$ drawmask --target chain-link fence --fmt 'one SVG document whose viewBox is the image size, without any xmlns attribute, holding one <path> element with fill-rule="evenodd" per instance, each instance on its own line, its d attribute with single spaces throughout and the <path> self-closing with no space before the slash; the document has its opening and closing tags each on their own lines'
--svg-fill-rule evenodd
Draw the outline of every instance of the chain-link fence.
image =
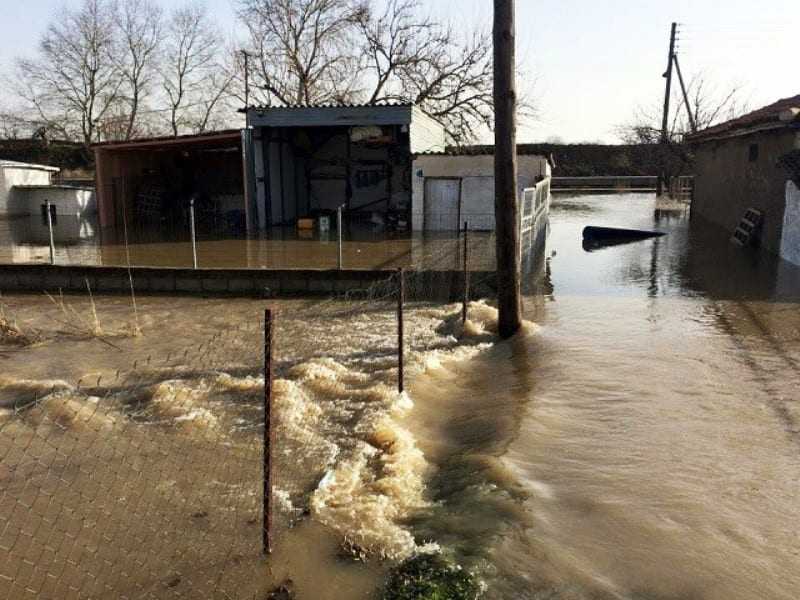
<svg viewBox="0 0 800 600">
<path fill-rule="evenodd" d="M 5 367 L 0 379 L 0 598 L 263 598 L 283 577 L 266 566 L 289 561 L 281 540 L 311 519 L 356 555 L 402 557 L 414 549 L 414 537 L 400 524 L 423 500 L 419 477 L 391 464 L 418 459 L 393 415 L 404 406 L 404 395 L 398 393 L 399 358 L 403 356 L 407 381 L 421 366 L 424 352 L 458 345 L 462 308 L 435 299 L 467 298 L 465 280 L 474 291 L 483 285 L 492 237 L 472 234 L 426 245 L 421 257 L 427 269 L 400 271 L 367 288 L 323 299 L 272 301 L 139 298 L 137 309 L 123 297 L 65 296 L 9 299 L 0 318 L 0 355 Z M 265 443 L 264 329 L 263 308 L 273 308 L 272 392 L 277 426 L 275 448 Z M 268 494 L 275 517 L 276 554 L 265 561 L 263 554 L 265 460 L 271 456 L 275 484 Z M 401 281 L 408 303 L 399 311 Z M 398 337 L 398 315 L 403 314 L 403 338 Z M 440 264 L 447 277 L 430 276 Z M 392 498 L 393 489 L 403 489 L 403 498 Z M 463 278 L 465 260 L 467 270 L 482 273 Z"/>
</svg>

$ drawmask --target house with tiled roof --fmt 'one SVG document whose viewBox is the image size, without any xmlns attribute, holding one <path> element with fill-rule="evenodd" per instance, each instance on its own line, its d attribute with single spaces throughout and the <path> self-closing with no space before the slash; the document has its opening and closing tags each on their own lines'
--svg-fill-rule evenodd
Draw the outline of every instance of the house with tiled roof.
<svg viewBox="0 0 800 600">
<path fill-rule="evenodd" d="M 759 219 L 758 231 L 751 237 L 763 248 L 791 262 L 800 265 L 800 94 L 776 102 L 740 117 L 693 134 L 687 138 L 695 150 L 695 192 L 691 215 L 714 223 L 734 233 L 747 211 L 754 210 Z"/>
</svg>

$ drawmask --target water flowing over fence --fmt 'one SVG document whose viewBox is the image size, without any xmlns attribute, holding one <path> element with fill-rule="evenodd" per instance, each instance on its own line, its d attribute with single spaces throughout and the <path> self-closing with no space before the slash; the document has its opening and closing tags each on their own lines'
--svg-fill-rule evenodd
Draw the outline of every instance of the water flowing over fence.
<svg viewBox="0 0 800 600">
<path fill-rule="evenodd" d="M 358 500 L 363 491 L 342 490 L 340 470 L 357 471 L 365 489 L 393 489 L 384 479 L 401 476 L 379 468 L 372 457 L 377 452 L 384 462 L 398 459 L 394 454 L 412 451 L 392 416 L 406 401 L 398 391 L 398 299 L 402 282 L 407 298 L 417 298 L 432 281 L 426 273 L 407 269 L 362 290 L 318 300 L 250 301 L 237 310 L 230 301 L 196 301 L 199 308 L 178 322 L 142 319 L 148 309 L 133 304 L 130 324 L 104 324 L 103 298 L 51 295 L 54 326 L 30 333 L 14 325 L 12 307 L 0 313 L 10 336 L 0 337 L 0 358 L 45 352 L 48 345 L 77 344 L 76 353 L 93 349 L 89 363 L 52 361 L 45 377 L 0 375 L 0 599 L 41 598 L 262 598 L 273 588 L 264 554 L 267 513 L 271 510 L 276 521 L 269 544 L 280 554 L 280 537 L 291 527 L 311 517 L 359 552 L 399 558 L 411 551 L 415 541 L 369 497 Z M 455 345 L 463 308 L 413 300 L 402 309 L 406 381 L 423 352 Z M 466 260 L 484 260 L 493 237 L 459 237 L 428 249 L 426 264 L 467 265 Z M 275 437 L 265 428 L 265 358 L 271 358 Z M 265 352 L 263 307 L 272 307 L 272 353 Z M 376 525 L 378 533 L 361 530 L 348 511 L 361 500 L 354 513 Z M 394 482 L 414 499 L 414 485 Z M 467 276 L 444 285 L 463 286 Z M 275 479 L 264 485 L 269 472 Z"/>
</svg>

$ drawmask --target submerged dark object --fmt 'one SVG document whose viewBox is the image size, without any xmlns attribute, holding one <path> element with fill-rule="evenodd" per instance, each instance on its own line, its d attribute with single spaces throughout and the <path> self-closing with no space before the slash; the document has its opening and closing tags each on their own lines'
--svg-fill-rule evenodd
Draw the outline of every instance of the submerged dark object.
<svg viewBox="0 0 800 600">
<path fill-rule="evenodd" d="M 590 251 L 607 247 L 635 242 L 653 238 L 665 236 L 665 232 L 614 228 L 589 226 L 583 229 L 583 247 L 585 251 Z"/>
</svg>

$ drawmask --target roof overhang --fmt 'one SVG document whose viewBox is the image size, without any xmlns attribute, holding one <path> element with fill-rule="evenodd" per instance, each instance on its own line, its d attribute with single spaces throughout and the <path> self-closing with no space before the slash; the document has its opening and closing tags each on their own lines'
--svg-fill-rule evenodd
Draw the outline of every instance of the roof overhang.
<svg viewBox="0 0 800 600">
<path fill-rule="evenodd" d="M 167 137 L 158 137 L 120 141 L 104 142 L 91 145 L 94 150 L 135 150 L 146 149 L 153 150 L 186 147 L 218 146 L 222 144 L 237 144 L 241 142 L 241 130 L 237 129 L 195 134 Z"/>
<path fill-rule="evenodd" d="M 94 191 L 94 187 L 90 186 L 62 185 L 58 183 L 54 185 L 17 185 L 11 187 L 14 189 L 23 191 L 30 190 L 67 190 L 90 191 Z"/>
<path fill-rule="evenodd" d="M 47 165 L 36 164 L 30 163 L 26 163 L 15 161 L 2 160 L 0 163 L 0 168 L 4 169 L 6 168 L 19 169 L 32 170 L 47 171 L 52 173 L 56 173 L 60 171 L 60 168 Z"/>
<path fill-rule="evenodd" d="M 410 125 L 415 108 L 411 105 L 363 105 L 365 106 L 257 107 L 252 107 L 247 110 L 248 125 L 252 127 L 344 127 L 378 125 Z"/>
<path fill-rule="evenodd" d="M 800 121 L 789 123 L 777 121 L 779 122 L 771 122 L 709 135 L 703 135 L 702 132 L 686 136 L 686 141 L 693 145 L 699 145 L 704 143 L 724 140 L 747 136 L 759 133 L 784 130 L 800 130 Z"/>
</svg>

